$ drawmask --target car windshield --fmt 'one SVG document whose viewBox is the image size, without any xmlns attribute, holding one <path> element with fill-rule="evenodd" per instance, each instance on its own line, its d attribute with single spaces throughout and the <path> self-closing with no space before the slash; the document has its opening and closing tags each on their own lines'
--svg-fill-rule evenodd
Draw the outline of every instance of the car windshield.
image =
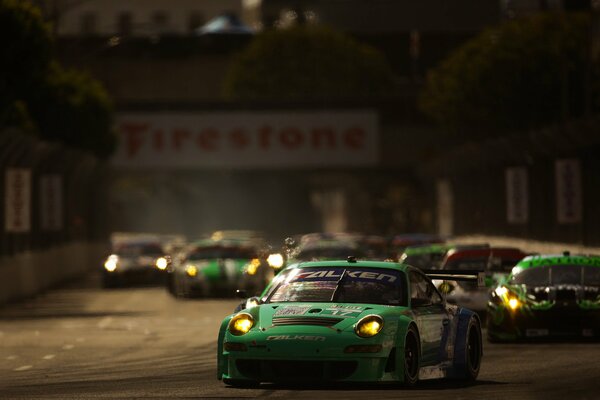
<svg viewBox="0 0 600 400">
<path fill-rule="evenodd" d="M 250 259 L 258 257 L 254 249 L 242 247 L 229 247 L 216 246 L 212 247 L 198 247 L 192 250 L 188 255 L 188 260 L 222 259 Z"/>
<path fill-rule="evenodd" d="M 554 265 L 552 266 L 542 266 L 523 270 L 512 277 L 511 282 L 515 284 L 523 284 L 531 286 L 563 285 L 567 284 L 593 286 L 600 286 L 600 268 L 595 266 L 575 265 Z"/>
<path fill-rule="evenodd" d="M 138 243 L 128 243 L 117 246 L 116 253 L 120 256 L 126 257 L 145 256 L 158 256 L 163 255 L 164 252 L 160 244 L 152 243 L 146 243 L 142 244 Z"/>
<path fill-rule="evenodd" d="M 407 301 L 405 280 L 403 272 L 389 269 L 367 268 L 350 268 L 322 267 L 316 268 L 295 269 L 290 271 L 287 275 L 279 279 L 279 283 L 268 297 L 267 302 L 337 302 L 394 305 L 406 305 Z"/>
</svg>

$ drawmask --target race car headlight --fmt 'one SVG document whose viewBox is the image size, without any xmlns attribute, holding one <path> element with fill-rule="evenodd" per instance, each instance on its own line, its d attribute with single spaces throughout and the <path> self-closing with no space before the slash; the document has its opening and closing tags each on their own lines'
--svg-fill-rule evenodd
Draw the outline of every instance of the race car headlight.
<svg viewBox="0 0 600 400">
<path fill-rule="evenodd" d="M 245 313 L 240 313 L 232 318 L 229 323 L 228 328 L 229 331 L 232 335 L 239 336 L 246 334 L 254 325 L 254 321 L 253 317 L 249 314 Z"/>
<path fill-rule="evenodd" d="M 193 277 L 194 277 L 197 275 L 198 271 L 197 267 L 194 265 L 187 265 L 185 269 L 186 272 L 188 276 Z"/>
<path fill-rule="evenodd" d="M 116 270 L 118 265 L 118 256 L 116 255 L 110 255 L 107 259 L 104 264 L 104 268 L 109 272 L 112 272 Z"/>
<path fill-rule="evenodd" d="M 164 257 L 160 257 L 156 260 L 155 264 L 157 268 L 161 270 L 165 270 L 167 268 L 168 264 L 168 262 L 166 258 Z"/>
<path fill-rule="evenodd" d="M 260 265 L 260 260 L 256 258 L 250 261 L 246 268 L 246 272 L 250 275 L 255 275 Z"/>
<path fill-rule="evenodd" d="M 273 253 L 275 254 L 270 254 L 267 258 L 267 263 L 273 268 L 278 269 L 282 267 L 284 263 L 284 260 L 282 255 L 278 253 Z"/>
<path fill-rule="evenodd" d="M 510 297 L 507 302 L 509 308 L 514 311 L 515 310 L 521 306 L 521 302 L 515 297 Z"/>
<path fill-rule="evenodd" d="M 354 327 L 355 333 L 360 337 L 366 338 L 371 337 L 376 335 L 380 332 L 383 327 L 384 320 L 380 316 L 376 315 L 368 315 L 360 320 Z"/>
</svg>

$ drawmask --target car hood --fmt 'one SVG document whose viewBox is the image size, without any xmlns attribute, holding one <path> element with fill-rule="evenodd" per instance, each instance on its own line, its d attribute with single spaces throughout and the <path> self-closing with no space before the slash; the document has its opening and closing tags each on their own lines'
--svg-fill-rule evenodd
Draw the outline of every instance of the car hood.
<svg viewBox="0 0 600 400">
<path fill-rule="evenodd" d="M 314 326 L 331 327 L 339 331 L 353 325 L 361 318 L 367 315 L 376 314 L 382 316 L 385 321 L 386 316 L 398 315 L 406 311 L 406 307 L 368 304 L 325 302 L 321 303 L 313 302 L 306 303 L 294 302 L 276 303 L 263 304 L 248 310 L 257 320 L 259 326 L 266 329 L 283 326 Z"/>
</svg>

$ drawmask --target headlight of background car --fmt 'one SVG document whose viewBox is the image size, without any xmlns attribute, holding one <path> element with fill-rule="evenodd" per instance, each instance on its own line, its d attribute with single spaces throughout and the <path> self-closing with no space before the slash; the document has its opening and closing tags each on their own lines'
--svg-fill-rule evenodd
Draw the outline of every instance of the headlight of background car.
<svg viewBox="0 0 600 400">
<path fill-rule="evenodd" d="M 281 268 L 284 264 L 284 260 L 282 255 L 278 253 L 273 253 L 275 254 L 270 254 L 267 258 L 267 262 L 272 268 L 277 269 Z"/>
<path fill-rule="evenodd" d="M 108 257 L 104 264 L 104 268 L 109 272 L 112 272 L 116 270 L 118 265 L 118 256 L 113 254 Z"/>
<path fill-rule="evenodd" d="M 232 318 L 229 323 L 228 328 L 230 333 L 236 336 L 240 336 L 245 334 L 253 327 L 254 323 L 254 319 L 250 314 L 244 313 L 240 313 Z"/>
<path fill-rule="evenodd" d="M 168 262 L 166 258 L 164 257 L 160 257 L 156 260 L 155 264 L 157 268 L 161 270 L 165 270 L 167 268 L 168 264 Z"/>
<path fill-rule="evenodd" d="M 247 264 L 246 268 L 246 272 L 250 275 L 255 275 L 261 263 L 259 259 L 258 258 L 254 258 Z"/>
<path fill-rule="evenodd" d="M 510 310 L 515 310 L 521 307 L 522 304 L 517 295 L 504 286 L 500 286 L 494 289 L 494 294 L 500 298 Z"/>
<path fill-rule="evenodd" d="M 190 264 L 185 267 L 185 270 L 188 276 L 193 277 L 195 277 L 196 276 L 198 272 L 198 268 L 194 265 L 193 265 Z"/>
<path fill-rule="evenodd" d="M 384 320 L 380 316 L 376 315 L 368 315 L 360 320 L 354 327 L 355 333 L 360 337 L 366 338 L 371 337 L 376 335 L 380 332 L 383 327 Z"/>
</svg>

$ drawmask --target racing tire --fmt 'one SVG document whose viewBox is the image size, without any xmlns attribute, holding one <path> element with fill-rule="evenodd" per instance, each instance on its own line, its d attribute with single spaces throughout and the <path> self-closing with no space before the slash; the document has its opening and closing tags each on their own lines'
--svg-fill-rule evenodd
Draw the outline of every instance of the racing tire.
<svg viewBox="0 0 600 400">
<path fill-rule="evenodd" d="M 482 340 L 480 324 L 477 318 L 471 317 L 468 324 L 465 347 L 465 360 L 460 372 L 459 379 L 470 381 L 474 381 L 478 375 L 480 370 L 482 355 Z"/>
<path fill-rule="evenodd" d="M 403 386 L 408 387 L 413 387 L 417 384 L 419 375 L 420 351 L 420 341 L 417 329 L 411 324 L 406 335 L 404 349 L 404 375 Z"/>
<path fill-rule="evenodd" d="M 240 379 L 236 379 L 224 378 L 223 381 L 226 385 L 237 388 L 252 388 L 257 387 L 259 386 L 259 382 L 247 380 Z"/>
</svg>

